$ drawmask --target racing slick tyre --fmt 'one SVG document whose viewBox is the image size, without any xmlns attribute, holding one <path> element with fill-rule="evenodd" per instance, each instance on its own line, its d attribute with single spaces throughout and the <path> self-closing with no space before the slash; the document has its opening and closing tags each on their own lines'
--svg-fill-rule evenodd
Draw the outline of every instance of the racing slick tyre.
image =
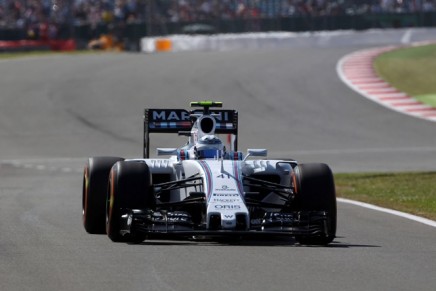
<svg viewBox="0 0 436 291">
<path fill-rule="evenodd" d="M 152 207 L 153 201 L 151 184 L 152 185 L 150 170 L 145 162 L 138 162 L 134 161 L 126 162 L 121 161 L 117 163 L 112 167 L 109 178 L 109 188 L 106 207 L 106 231 L 109 238 L 115 242 L 126 242 L 141 243 L 145 238 L 144 234 L 135 233 L 121 234 L 121 216 L 127 213 L 127 209 L 143 209 L 148 207 Z"/>
<path fill-rule="evenodd" d="M 325 211 L 327 214 L 327 222 L 322 226 L 325 230 L 324 234 L 313 236 L 298 235 L 294 237 L 300 244 L 309 245 L 326 245 L 330 243 L 334 240 L 336 234 L 337 218 L 337 212 L 335 186 L 332 172 L 328 165 L 317 163 L 299 164 L 295 170 L 296 185 L 295 190 L 295 202 L 298 209 L 302 211 Z"/>
<path fill-rule="evenodd" d="M 82 208 L 83 224 L 86 231 L 91 234 L 106 234 L 105 223 L 106 202 L 108 179 L 110 170 L 115 163 L 124 159 L 117 157 L 93 157 L 88 159 L 84 169 L 82 195 Z"/>
</svg>

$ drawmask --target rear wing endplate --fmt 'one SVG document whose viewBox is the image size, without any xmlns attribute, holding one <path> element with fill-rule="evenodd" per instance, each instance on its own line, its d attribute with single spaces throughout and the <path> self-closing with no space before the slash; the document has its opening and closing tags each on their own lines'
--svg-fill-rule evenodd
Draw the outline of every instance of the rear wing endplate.
<svg viewBox="0 0 436 291">
<path fill-rule="evenodd" d="M 150 133 L 178 133 L 182 131 L 190 131 L 195 120 L 191 120 L 191 114 L 198 113 L 204 113 L 203 109 L 197 109 L 190 111 L 183 109 L 144 109 L 144 137 L 143 158 L 149 158 L 150 137 L 149 136 Z M 216 123 L 215 133 L 220 134 L 232 134 L 230 141 L 232 151 L 237 151 L 238 119 L 238 112 L 235 110 L 223 110 L 211 109 L 209 113 L 215 117 Z"/>
</svg>

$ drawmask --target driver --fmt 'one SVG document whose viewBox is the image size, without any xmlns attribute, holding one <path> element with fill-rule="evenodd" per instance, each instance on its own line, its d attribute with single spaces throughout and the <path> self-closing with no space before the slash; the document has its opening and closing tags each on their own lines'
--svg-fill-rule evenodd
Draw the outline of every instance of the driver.
<svg viewBox="0 0 436 291">
<path fill-rule="evenodd" d="M 222 142 L 219 138 L 214 135 L 206 135 L 202 137 L 201 137 L 196 145 L 195 144 L 194 150 L 196 158 L 200 159 L 221 158 L 223 155 L 224 149 L 225 151 L 224 146 Z"/>
</svg>

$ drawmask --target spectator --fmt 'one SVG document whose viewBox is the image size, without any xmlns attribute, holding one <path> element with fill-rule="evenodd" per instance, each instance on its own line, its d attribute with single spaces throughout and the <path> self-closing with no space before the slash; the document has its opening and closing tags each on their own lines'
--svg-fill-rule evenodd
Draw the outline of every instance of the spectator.
<svg viewBox="0 0 436 291">
<path fill-rule="evenodd" d="M 89 25 L 95 30 L 100 25 L 122 25 L 139 21 L 152 23 L 203 22 L 218 20 L 275 18 L 280 17 L 337 15 L 346 14 L 423 12 L 435 12 L 435 0 L 335 0 L 331 1 L 323 0 L 71 0 L 72 2 L 64 0 L 0 0 L 0 28 L 14 28 L 29 32 L 29 36 L 49 38 L 59 35 L 59 27 L 71 25 Z M 145 14 L 150 11 L 150 15 Z"/>
</svg>

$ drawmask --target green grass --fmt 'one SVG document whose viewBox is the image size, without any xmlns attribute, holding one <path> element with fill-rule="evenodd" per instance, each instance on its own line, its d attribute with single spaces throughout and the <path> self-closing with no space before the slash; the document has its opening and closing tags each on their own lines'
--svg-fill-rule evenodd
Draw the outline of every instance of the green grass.
<svg viewBox="0 0 436 291">
<path fill-rule="evenodd" d="M 436 221 L 436 172 L 411 172 L 406 173 L 372 173 L 338 174 L 335 175 L 335 180 L 337 192 L 336 196 L 360 201 L 413 214 L 431 219 Z"/>
<path fill-rule="evenodd" d="M 47 51 L 40 51 L 18 52 L 8 52 L 0 53 L 0 60 L 3 59 L 23 58 L 24 57 L 44 56 L 57 55 L 66 55 L 87 54 L 96 54 L 103 53 L 102 51 L 82 50 L 78 50 L 76 51 L 61 52 Z"/>
<path fill-rule="evenodd" d="M 423 103 L 427 104 L 431 106 L 436 107 L 436 93 L 434 94 L 427 94 L 414 96 L 414 98 L 418 100 Z"/>
<path fill-rule="evenodd" d="M 375 173 L 341 174 L 335 175 L 335 179 L 338 197 L 347 198 L 401 211 L 436 220 L 436 172 L 429 172 L 425 173 Z M 404 48 L 385 53 L 376 58 L 374 65 L 376 72 L 385 80 L 401 91 L 402 91 L 426 104 L 436 107 L 436 44 Z"/>
<path fill-rule="evenodd" d="M 436 44 L 414 47 L 400 49 L 385 53 L 376 58 L 374 65 L 376 72 L 385 80 L 401 91 L 402 91 L 429 105 L 436 107 Z"/>
<path fill-rule="evenodd" d="M 0 53 L 0 59 L 5 59 L 16 58 L 34 56 L 39 56 L 50 55 L 54 53 L 50 51 L 32 51 L 30 52 L 8 52 Z"/>
</svg>

